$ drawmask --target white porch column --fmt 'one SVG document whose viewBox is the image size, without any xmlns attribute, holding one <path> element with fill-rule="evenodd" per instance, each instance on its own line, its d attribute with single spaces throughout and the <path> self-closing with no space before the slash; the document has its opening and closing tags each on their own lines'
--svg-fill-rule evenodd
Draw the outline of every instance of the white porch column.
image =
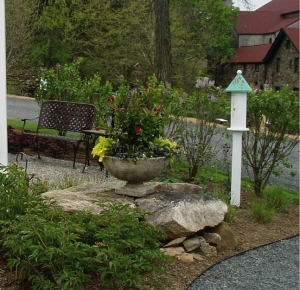
<svg viewBox="0 0 300 290">
<path fill-rule="evenodd" d="M 5 0 L 0 1 L 0 164 L 7 166 L 8 160 L 8 156 L 7 135 L 7 101 L 6 78 L 6 47 L 5 26 Z"/>
</svg>

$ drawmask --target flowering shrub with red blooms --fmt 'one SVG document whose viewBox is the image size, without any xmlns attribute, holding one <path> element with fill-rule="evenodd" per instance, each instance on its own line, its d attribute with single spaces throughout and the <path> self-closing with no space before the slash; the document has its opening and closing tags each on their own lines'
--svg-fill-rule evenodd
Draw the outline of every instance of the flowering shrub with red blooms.
<svg viewBox="0 0 300 290">
<path fill-rule="evenodd" d="M 98 146 L 93 152 L 94 155 L 103 157 L 103 152 L 100 154 L 99 148 L 105 147 L 105 155 L 118 156 L 124 158 L 145 158 L 155 156 L 171 156 L 177 145 L 171 141 L 162 142 L 164 134 L 164 126 L 169 123 L 171 119 L 170 107 L 172 95 L 172 90 L 169 85 L 158 84 L 155 77 L 150 77 L 146 85 L 130 88 L 125 82 L 121 85 L 115 94 L 107 99 L 106 106 L 111 113 L 113 120 L 113 126 L 107 128 L 110 138 L 106 138 L 105 144 L 99 145 L 99 142 L 105 142 L 99 138 Z"/>
</svg>

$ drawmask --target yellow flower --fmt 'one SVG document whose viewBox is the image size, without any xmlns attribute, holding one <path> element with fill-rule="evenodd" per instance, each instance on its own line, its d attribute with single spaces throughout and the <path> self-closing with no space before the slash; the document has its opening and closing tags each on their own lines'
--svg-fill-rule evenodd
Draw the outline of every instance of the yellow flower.
<svg viewBox="0 0 300 290">
<path fill-rule="evenodd" d="M 107 138 L 100 136 L 98 140 L 98 142 L 94 147 L 92 151 L 92 153 L 93 157 L 98 156 L 99 158 L 99 162 L 102 162 L 104 157 L 110 154 L 112 148 L 115 143 L 111 138 Z"/>
</svg>

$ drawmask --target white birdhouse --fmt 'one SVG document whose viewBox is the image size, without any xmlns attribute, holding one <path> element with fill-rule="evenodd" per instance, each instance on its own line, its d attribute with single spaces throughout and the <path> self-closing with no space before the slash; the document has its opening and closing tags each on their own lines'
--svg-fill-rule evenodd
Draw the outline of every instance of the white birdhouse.
<svg viewBox="0 0 300 290">
<path fill-rule="evenodd" d="M 246 125 L 247 111 L 247 92 L 253 91 L 252 90 L 243 77 L 240 69 L 237 73 L 237 75 L 228 87 L 227 86 L 226 92 L 231 92 L 231 113 L 230 128 L 227 130 L 247 131 Z"/>
<path fill-rule="evenodd" d="M 241 168 L 242 146 L 242 135 L 244 131 L 249 131 L 246 127 L 247 109 L 247 92 L 253 91 L 243 77 L 241 71 L 239 70 L 236 76 L 228 87 L 227 86 L 226 92 L 231 92 L 231 113 L 230 128 L 227 129 L 232 132 L 232 159 L 231 182 L 231 204 L 233 205 L 240 206 L 240 198 L 241 176 Z"/>
</svg>

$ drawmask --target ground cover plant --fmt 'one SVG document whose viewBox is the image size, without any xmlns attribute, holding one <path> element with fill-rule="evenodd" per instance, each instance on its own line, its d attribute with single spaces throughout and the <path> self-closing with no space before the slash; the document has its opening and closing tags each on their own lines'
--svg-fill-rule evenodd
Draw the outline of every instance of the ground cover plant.
<svg viewBox="0 0 300 290">
<path fill-rule="evenodd" d="M 101 278 L 101 285 L 119 289 L 123 287 L 127 289 L 137 287 L 141 284 L 143 275 L 147 273 L 151 275 L 164 272 L 160 264 L 167 261 L 167 257 L 159 251 L 159 242 L 163 237 L 163 233 L 144 221 L 145 213 L 125 205 L 106 203 L 101 205 L 103 210 L 99 216 L 95 216 L 87 212 L 78 212 L 74 214 L 65 213 L 53 203 L 49 206 L 42 202 L 40 195 L 29 190 L 25 171 L 15 166 L 1 168 L 1 178 L 2 186 L 0 190 L 0 240 L 1 248 L 10 267 L 15 271 L 18 278 L 30 281 L 32 289 L 84 289 L 84 285 L 98 272 Z"/>
</svg>

